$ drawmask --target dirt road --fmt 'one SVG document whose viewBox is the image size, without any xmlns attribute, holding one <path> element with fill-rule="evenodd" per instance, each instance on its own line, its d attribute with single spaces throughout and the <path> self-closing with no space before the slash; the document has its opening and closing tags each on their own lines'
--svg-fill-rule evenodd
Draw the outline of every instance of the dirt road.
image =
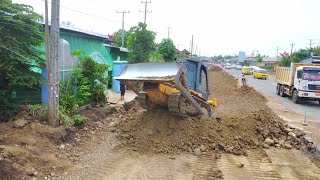
<svg viewBox="0 0 320 180">
<path fill-rule="evenodd" d="M 219 99 L 220 105 L 215 111 L 215 119 L 200 119 L 178 120 L 167 115 L 164 111 L 146 112 L 139 110 L 107 118 L 106 121 L 111 124 L 93 140 L 84 143 L 79 162 L 65 174 L 53 179 L 320 179 L 320 169 L 305 156 L 302 151 L 294 149 L 289 150 L 282 148 L 271 147 L 267 149 L 262 149 L 264 138 L 271 136 L 275 139 L 280 138 L 288 139 L 288 136 L 275 126 L 281 126 L 271 112 L 264 113 L 266 100 L 263 96 L 256 94 L 249 88 L 242 89 L 237 86 L 237 81 L 222 71 L 211 71 L 210 75 L 212 80 L 211 88 L 214 96 Z M 256 133 L 257 127 L 263 127 L 259 130 L 269 129 L 271 131 Z M 100 143 L 99 138 L 108 139 Z M 202 150 L 197 154 L 196 149 Z M 112 126 L 117 127 L 115 131 Z"/>
</svg>

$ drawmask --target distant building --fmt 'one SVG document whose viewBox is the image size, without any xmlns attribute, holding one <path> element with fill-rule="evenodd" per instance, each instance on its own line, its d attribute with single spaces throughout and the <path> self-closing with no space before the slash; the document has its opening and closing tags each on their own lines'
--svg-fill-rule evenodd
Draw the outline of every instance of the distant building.
<svg viewBox="0 0 320 180">
<path fill-rule="evenodd" d="M 320 63 L 320 56 L 314 56 L 309 58 L 308 58 L 301 61 L 299 62 L 302 63 Z"/>
</svg>

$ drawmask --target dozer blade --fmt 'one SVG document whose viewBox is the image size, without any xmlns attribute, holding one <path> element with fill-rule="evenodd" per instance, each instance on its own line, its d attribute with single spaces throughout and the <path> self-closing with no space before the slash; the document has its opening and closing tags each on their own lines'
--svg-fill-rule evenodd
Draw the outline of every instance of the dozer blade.
<svg viewBox="0 0 320 180">
<path fill-rule="evenodd" d="M 156 81 L 173 82 L 178 75 L 179 75 L 181 68 L 181 64 L 173 63 L 141 63 L 137 64 L 128 64 L 118 77 L 113 78 L 119 80 L 140 81 Z"/>
<path fill-rule="evenodd" d="M 183 64 L 173 63 L 141 63 L 137 64 L 128 64 L 120 74 L 118 77 L 113 78 L 117 80 L 126 82 L 127 85 L 134 90 L 134 92 L 141 95 L 140 99 L 147 101 L 145 94 L 141 94 L 141 91 L 130 83 L 135 81 L 150 82 L 160 82 L 158 83 L 165 82 L 171 84 L 180 91 L 179 95 L 180 94 L 184 97 L 195 107 L 196 111 L 200 114 L 204 113 L 201 108 L 201 104 L 206 105 L 208 104 L 204 104 L 194 97 L 193 97 L 188 88 L 183 86 L 181 82 L 181 75 L 186 73 L 185 71 L 185 67 Z M 174 114 L 179 114 L 178 104 L 176 104 L 174 110 L 173 108 Z M 143 102 L 144 103 L 138 103 L 148 109 L 148 104 Z M 211 110 L 205 106 L 208 112 L 208 115 L 211 116 Z M 168 104 L 169 108 L 171 108 L 174 106 L 172 104 Z M 183 78 L 186 82 L 186 76 L 184 75 Z M 179 101 L 174 101 L 177 103 Z"/>
</svg>

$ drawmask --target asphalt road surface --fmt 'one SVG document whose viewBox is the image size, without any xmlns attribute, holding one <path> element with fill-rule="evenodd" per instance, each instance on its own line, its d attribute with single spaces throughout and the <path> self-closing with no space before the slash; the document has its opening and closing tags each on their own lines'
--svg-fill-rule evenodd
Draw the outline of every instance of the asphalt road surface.
<svg viewBox="0 0 320 180">
<path fill-rule="evenodd" d="M 288 109 L 292 109 L 296 112 L 302 115 L 306 112 L 308 117 L 309 117 L 319 122 L 320 122 L 320 106 L 318 102 L 314 101 L 304 100 L 302 104 L 297 104 L 293 103 L 290 97 L 286 98 L 278 96 L 276 93 L 276 85 L 275 76 L 271 75 L 269 79 L 265 80 L 260 79 L 256 79 L 251 75 L 246 75 L 247 83 L 250 86 L 254 88 L 262 94 L 267 97 L 279 103 L 282 103 L 285 108 L 286 101 L 288 102 L 287 105 Z M 227 73 L 228 72 L 235 77 L 241 79 L 242 75 L 240 70 L 230 69 L 226 69 Z"/>
</svg>

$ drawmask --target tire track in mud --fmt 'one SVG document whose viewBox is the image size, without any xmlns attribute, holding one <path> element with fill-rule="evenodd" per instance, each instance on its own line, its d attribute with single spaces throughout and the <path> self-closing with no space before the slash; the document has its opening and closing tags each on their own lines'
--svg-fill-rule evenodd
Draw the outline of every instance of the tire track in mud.
<svg viewBox="0 0 320 180">
<path fill-rule="evenodd" d="M 271 160 L 265 151 L 261 149 L 257 150 L 251 151 L 248 152 L 249 170 L 252 175 L 254 179 L 283 179 L 279 172 L 275 170 L 272 164 L 272 162 Z"/>
<path fill-rule="evenodd" d="M 217 162 L 215 158 L 215 154 L 214 153 L 210 153 L 210 154 L 200 156 L 195 164 L 195 168 L 194 172 L 193 179 L 197 180 L 200 179 L 204 179 L 204 180 L 217 177 L 220 173 L 219 171 Z M 222 173 L 221 174 L 222 176 Z"/>
<path fill-rule="evenodd" d="M 101 168 L 95 170 L 87 177 L 81 178 L 84 179 L 94 180 L 109 179 L 153 179 L 157 180 L 170 179 L 179 179 L 183 180 L 188 179 L 193 179 L 197 180 L 204 179 L 208 179 L 216 177 L 219 171 L 214 154 L 203 155 L 198 157 L 193 155 L 188 155 L 184 154 L 180 155 L 167 155 L 163 154 L 153 155 L 141 155 L 136 153 L 130 154 L 123 152 L 119 153 L 113 153 L 112 158 L 108 158 L 105 162 L 105 164 L 101 166 Z"/>
<path fill-rule="evenodd" d="M 278 149 L 271 149 L 266 151 L 272 161 L 274 166 L 278 169 L 284 179 L 306 179 L 311 180 L 316 179 L 320 179 L 320 173 L 318 168 L 310 161 L 308 157 L 304 155 L 301 151 L 295 150 L 290 151 Z"/>
</svg>

